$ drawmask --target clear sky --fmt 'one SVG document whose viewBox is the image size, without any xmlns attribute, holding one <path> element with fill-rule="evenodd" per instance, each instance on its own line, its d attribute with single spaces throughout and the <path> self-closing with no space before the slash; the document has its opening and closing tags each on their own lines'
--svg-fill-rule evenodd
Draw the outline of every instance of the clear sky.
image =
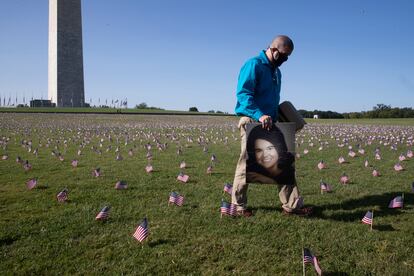
<svg viewBox="0 0 414 276">
<path fill-rule="evenodd" d="M 345 112 L 369 110 L 379 102 L 396 107 L 414 107 L 414 1 L 356 0 L 337 1 L 303 0 L 281 1 L 247 0 L 82 0 L 85 92 L 86 100 L 96 104 L 105 100 L 128 98 L 129 108 L 145 101 L 148 105 L 174 110 L 185 110 L 194 105 L 201 111 L 218 110 L 233 113 L 236 100 L 235 91 L 239 70 L 245 61 L 267 47 L 276 34 L 288 34 L 295 42 L 295 49 L 288 62 L 282 65 L 282 100 L 290 100 L 299 109 Z M 0 0 L 0 96 L 14 99 L 47 98 L 48 0 Z"/>
</svg>

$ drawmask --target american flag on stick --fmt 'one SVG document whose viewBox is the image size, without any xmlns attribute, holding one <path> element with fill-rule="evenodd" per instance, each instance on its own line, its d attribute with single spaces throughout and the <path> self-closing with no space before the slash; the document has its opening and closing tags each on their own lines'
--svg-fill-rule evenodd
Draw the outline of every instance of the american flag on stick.
<svg viewBox="0 0 414 276">
<path fill-rule="evenodd" d="M 223 191 L 229 194 L 230 196 L 232 192 L 232 185 L 230 183 L 226 183 L 224 186 Z"/>
<path fill-rule="evenodd" d="M 101 172 L 100 168 L 96 168 L 92 173 L 93 176 L 96 177 L 97 177 L 101 176 Z"/>
<path fill-rule="evenodd" d="M 322 275 L 322 271 L 320 267 L 317 259 L 316 256 L 314 256 L 308 248 L 304 248 L 303 251 L 303 270 L 305 273 L 305 265 L 308 264 L 312 264 L 310 265 L 314 266 L 315 272 L 320 276 Z"/>
<path fill-rule="evenodd" d="M 147 218 L 144 218 L 142 222 L 139 224 L 134 233 L 133 236 L 136 239 L 140 242 L 144 241 L 148 236 L 149 232 L 148 223 Z"/>
<path fill-rule="evenodd" d="M 28 180 L 26 184 L 27 188 L 30 190 L 36 187 L 37 183 L 37 179 L 35 178 L 31 178 L 33 179 Z"/>
<path fill-rule="evenodd" d="M 343 173 L 340 178 L 340 183 L 343 184 L 348 184 L 349 182 L 349 177 L 344 173 Z"/>
<path fill-rule="evenodd" d="M 321 180 L 320 183 L 320 187 L 321 193 L 326 192 L 332 192 L 332 188 L 331 185 Z"/>
<path fill-rule="evenodd" d="M 71 164 L 73 168 L 76 168 L 78 165 L 78 160 L 75 159 L 71 161 Z"/>
<path fill-rule="evenodd" d="M 400 163 L 398 163 L 394 165 L 394 170 L 397 171 L 403 171 L 404 169 Z"/>
<path fill-rule="evenodd" d="M 182 206 L 184 202 L 184 197 L 180 195 L 176 192 L 171 192 L 169 198 L 169 203 L 170 203 L 174 204 L 178 206 Z"/>
<path fill-rule="evenodd" d="M 236 216 L 237 214 L 237 208 L 235 204 L 230 203 L 223 200 L 222 200 L 220 209 L 221 217 L 224 215 L 232 216 Z"/>
<path fill-rule="evenodd" d="M 109 206 L 105 206 L 97 215 L 95 219 L 97 220 L 101 220 L 102 221 L 108 219 L 109 215 L 110 208 Z"/>
<path fill-rule="evenodd" d="M 322 160 L 318 163 L 317 168 L 320 170 L 325 169 L 327 167 L 325 162 Z"/>
<path fill-rule="evenodd" d="M 361 221 L 362 221 L 362 223 L 366 224 L 371 225 L 371 229 L 372 228 L 373 220 L 373 212 L 369 211 L 367 211 L 367 212 L 364 216 Z"/>
<path fill-rule="evenodd" d="M 56 197 L 57 197 L 58 202 L 66 202 L 68 199 L 68 191 L 66 188 L 64 189 L 58 193 Z"/>
<path fill-rule="evenodd" d="M 396 197 L 392 200 L 391 201 L 388 206 L 388 208 L 403 208 L 403 204 L 404 200 L 403 195 L 402 196 L 398 196 Z"/>
<path fill-rule="evenodd" d="M 148 164 L 145 169 L 146 172 L 149 173 L 153 172 L 153 166 L 149 164 Z"/>
<path fill-rule="evenodd" d="M 127 182 L 122 180 L 118 181 L 117 181 L 115 185 L 115 189 L 118 190 L 120 190 L 127 189 L 128 185 L 127 187 Z"/>
<path fill-rule="evenodd" d="M 189 178 L 190 177 L 182 172 L 181 171 L 177 177 L 177 180 L 185 183 L 188 182 Z"/>
</svg>

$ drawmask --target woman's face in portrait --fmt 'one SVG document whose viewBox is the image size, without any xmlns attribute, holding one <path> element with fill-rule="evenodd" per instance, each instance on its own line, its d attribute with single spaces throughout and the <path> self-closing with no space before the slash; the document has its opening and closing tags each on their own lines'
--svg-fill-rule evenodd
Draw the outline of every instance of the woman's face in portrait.
<svg viewBox="0 0 414 276">
<path fill-rule="evenodd" d="M 268 170 L 273 168 L 277 168 L 277 162 L 279 158 L 279 156 L 274 145 L 266 140 L 262 139 L 257 139 L 255 142 L 255 155 L 257 163 Z"/>
</svg>

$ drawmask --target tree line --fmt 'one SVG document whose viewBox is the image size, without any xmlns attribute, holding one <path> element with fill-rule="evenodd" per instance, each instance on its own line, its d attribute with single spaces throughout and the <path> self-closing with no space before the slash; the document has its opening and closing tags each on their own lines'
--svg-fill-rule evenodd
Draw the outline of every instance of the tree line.
<svg viewBox="0 0 414 276">
<path fill-rule="evenodd" d="M 414 109 L 410 107 L 406 107 L 402 108 L 396 107 L 392 108 L 391 105 L 378 104 L 372 108 L 372 110 L 367 111 L 355 112 L 341 113 L 330 111 L 322 111 L 318 110 L 310 111 L 304 110 L 302 109 L 297 111 L 305 118 L 313 118 L 315 114 L 322 119 L 335 119 L 342 118 L 346 119 L 365 118 L 414 118 Z"/>
</svg>

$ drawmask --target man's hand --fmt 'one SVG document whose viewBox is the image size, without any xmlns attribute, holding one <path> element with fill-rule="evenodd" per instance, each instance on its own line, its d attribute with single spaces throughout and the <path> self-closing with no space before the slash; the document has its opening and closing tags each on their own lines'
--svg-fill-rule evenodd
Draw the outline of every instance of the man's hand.
<svg viewBox="0 0 414 276">
<path fill-rule="evenodd" d="M 264 115 L 259 118 L 259 122 L 263 123 L 262 124 L 262 127 L 268 130 L 270 130 L 272 125 L 272 120 L 271 116 L 265 115 Z"/>
</svg>

